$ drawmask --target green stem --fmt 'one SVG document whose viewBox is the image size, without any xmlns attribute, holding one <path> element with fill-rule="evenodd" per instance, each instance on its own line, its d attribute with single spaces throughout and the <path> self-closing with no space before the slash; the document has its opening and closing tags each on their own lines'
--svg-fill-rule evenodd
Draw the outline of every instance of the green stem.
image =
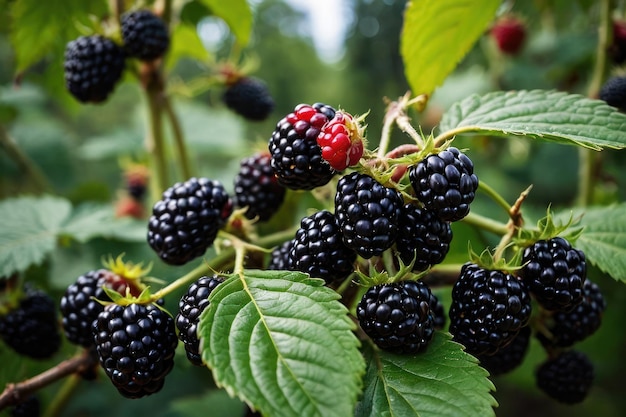
<svg viewBox="0 0 626 417">
<path fill-rule="evenodd" d="M 455 136 L 467 133 L 478 132 L 482 130 L 476 126 L 461 126 L 463 127 L 458 127 L 441 133 L 433 139 L 434 147 L 439 147 L 444 143 L 454 139 Z"/>
<path fill-rule="evenodd" d="M 501 236 L 505 235 L 510 231 L 506 224 L 499 222 L 487 217 L 471 212 L 465 217 L 461 221 L 465 223 Z"/>
<path fill-rule="evenodd" d="M 511 206 L 500 194 L 482 180 L 479 183 L 479 190 L 483 192 L 498 204 L 502 208 L 506 211 L 507 215 L 510 215 Z"/>
<path fill-rule="evenodd" d="M 166 188 L 169 184 L 167 162 L 165 151 L 163 130 L 162 123 L 162 93 L 159 89 L 149 86 L 146 91 L 147 93 L 149 112 L 149 126 L 150 124 L 149 134 L 148 149 L 153 157 L 153 164 L 151 164 L 152 173 L 151 178 L 153 200 L 157 200 L 160 195 Z"/>
<path fill-rule="evenodd" d="M 192 170 L 190 166 L 190 160 L 185 141 L 181 125 L 179 119 L 173 109 L 170 98 L 168 96 L 164 96 L 162 101 L 163 105 L 163 109 L 165 112 L 171 125 L 176 148 L 178 152 L 179 159 L 178 161 L 185 179 L 192 178 Z"/>
<path fill-rule="evenodd" d="M 4 127 L 0 125 L 0 148 L 4 149 L 8 155 L 20 168 L 32 181 L 39 190 L 43 192 L 52 192 L 52 188 L 40 169 L 17 145 L 17 144 L 13 138 L 9 136 Z"/>
<path fill-rule="evenodd" d="M 395 119 L 390 113 L 390 111 L 387 111 L 383 121 L 383 125 L 381 133 L 381 137 L 377 153 L 377 158 L 384 158 L 390 143 L 392 127 Z M 388 106 L 391 107 L 392 103 Z"/>
<path fill-rule="evenodd" d="M 56 417 L 61 415 L 65 406 L 76 390 L 76 389 L 82 381 L 82 377 L 76 374 L 71 374 L 65 381 L 44 413 L 42 417 Z"/>
</svg>

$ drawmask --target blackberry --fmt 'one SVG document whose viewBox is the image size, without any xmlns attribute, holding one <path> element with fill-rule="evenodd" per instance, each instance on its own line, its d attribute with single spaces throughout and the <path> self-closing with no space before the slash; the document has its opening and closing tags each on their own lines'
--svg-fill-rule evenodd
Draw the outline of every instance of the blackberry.
<svg viewBox="0 0 626 417">
<path fill-rule="evenodd" d="M 520 331 L 512 340 L 509 344 L 501 348 L 494 355 L 478 355 L 477 357 L 480 361 L 481 366 L 487 370 L 492 376 L 496 376 L 508 373 L 515 369 L 522 364 L 528 350 L 530 340 L 531 330 L 529 326 L 525 326 Z"/>
<path fill-rule="evenodd" d="M 214 274 L 212 277 L 204 276 L 200 278 L 189 286 L 188 290 L 182 297 L 179 302 L 179 311 L 175 320 L 176 326 L 179 332 L 178 337 L 184 346 L 188 360 L 193 364 L 197 366 L 203 366 L 197 331 L 200 315 L 209 304 L 208 298 L 211 293 L 218 285 L 224 281 L 223 277 Z"/>
<path fill-rule="evenodd" d="M 414 260 L 413 271 L 419 272 L 424 271 L 434 265 L 442 262 L 448 253 L 453 234 L 449 223 L 440 219 L 435 213 L 412 204 L 406 204 L 401 211 L 398 224 L 398 235 L 396 239 L 396 248 L 402 261 L 407 265 Z"/>
<path fill-rule="evenodd" d="M 163 387 L 165 377 L 173 368 L 175 351 L 178 341 L 175 331 L 174 320 L 170 315 L 155 304 L 131 304 L 124 306 L 110 303 L 98 316 L 93 325 L 92 330 L 100 364 L 121 395 L 130 398 L 139 398 L 156 393 Z"/>
<path fill-rule="evenodd" d="M 537 385 L 545 394 L 561 403 L 570 404 L 574 404 L 582 402 L 588 394 L 592 385 L 594 377 L 594 369 L 593 365 L 587 356 L 581 352 L 572 350 L 563 352 L 556 357 L 545 361 L 536 371 L 535 376 Z"/>
<path fill-rule="evenodd" d="M 617 108 L 622 111 L 626 111 L 626 77 L 621 77 L 618 76 L 608 79 L 602 87 L 599 93 L 599 98 L 604 101 L 609 105 Z"/>
<path fill-rule="evenodd" d="M 369 258 L 378 255 L 393 245 L 398 233 L 398 223 L 403 203 L 402 195 L 395 189 L 385 187 L 373 178 L 367 175 L 354 172 L 340 178 L 335 197 L 335 215 L 341 230 L 344 244 L 355 251 L 364 258 Z"/>
<path fill-rule="evenodd" d="M 289 255 L 291 249 L 295 243 L 294 239 L 284 242 L 273 250 L 270 256 L 270 260 L 267 269 L 270 270 L 293 270 L 293 267 L 291 259 Z"/>
<path fill-rule="evenodd" d="M 5 315 L 0 317 L 0 335 L 6 344 L 18 353 L 34 359 L 46 359 L 51 357 L 59 350 L 61 343 L 61 337 L 58 324 L 55 303 L 51 297 L 42 291 L 30 288 L 26 288 L 22 298 L 17 306 L 9 311 Z"/>
<path fill-rule="evenodd" d="M 227 87 L 222 96 L 222 100 L 229 108 L 245 118 L 252 121 L 261 121 L 266 119 L 273 110 L 275 103 L 265 83 L 258 79 L 250 77 L 241 77 Z"/>
<path fill-rule="evenodd" d="M 606 308 L 606 301 L 598 286 L 594 283 L 587 279 L 584 284 L 583 289 L 583 301 L 571 311 L 567 312 L 556 312 L 546 320 L 545 326 L 551 336 L 548 337 L 542 333 L 538 333 L 538 338 L 544 346 L 549 347 L 553 346 L 562 347 L 567 347 L 571 346 L 575 343 L 585 339 L 597 331 L 601 325 L 603 313 Z"/>
<path fill-rule="evenodd" d="M 41 406 L 40 401 L 38 397 L 34 395 L 30 395 L 24 400 L 12 408 L 10 412 L 11 417 L 39 417 L 41 414 Z"/>
<path fill-rule="evenodd" d="M 586 259 L 583 252 L 572 247 L 566 239 L 558 237 L 547 240 L 541 240 L 528 247 L 524 250 L 522 263 L 523 267 L 520 274 L 531 293 L 536 298 L 540 305 L 549 310 L 560 311 L 567 311 L 572 309 L 583 301 L 583 285 L 586 278 Z"/>
<path fill-rule="evenodd" d="M 359 302 L 356 311 L 360 326 L 378 347 L 389 352 L 411 354 L 425 350 L 434 334 L 434 317 L 430 307 L 432 294 L 428 286 L 420 281 L 403 281 L 392 283 L 377 285 L 368 289 Z"/>
<path fill-rule="evenodd" d="M 424 204 L 426 208 L 436 213 L 439 218 L 448 221 L 456 221 L 465 217 L 470 212 L 470 204 L 473 200 L 479 183 L 477 176 L 473 173 L 474 169 L 472 161 L 455 147 L 450 147 L 438 154 L 429 156 L 417 164 L 409 167 L 409 179 L 418 200 Z"/>
<path fill-rule="evenodd" d="M 260 153 L 244 159 L 240 163 L 240 167 L 234 181 L 234 188 L 236 203 L 241 208 L 247 207 L 245 215 L 249 220 L 258 217 L 258 221 L 267 221 L 278 211 L 285 197 L 286 190 L 278 181 L 271 166 L 271 157 L 269 153 Z"/>
<path fill-rule="evenodd" d="M 356 259 L 356 253 L 343 244 L 341 234 L 334 215 L 325 209 L 302 219 L 300 227 L 297 231 L 289 253 L 291 269 L 307 273 L 313 277 L 324 279 L 327 284 L 346 278 L 354 269 L 353 264 Z"/>
<path fill-rule="evenodd" d="M 144 61 L 150 61 L 159 58 L 164 55 L 169 46 L 170 40 L 168 30 L 163 20 L 148 10 L 139 10 L 124 14 L 121 19 L 121 23 L 122 37 L 124 41 L 124 48 L 128 56 L 135 57 Z"/>
<path fill-rule="evenodd" d="M 125 56 L 123 50 L 111 40 L 98 35 L 84 36 L 70 42 L 66 45 L 64 68 L 66 87 L 71 94 L 79 101 L 85 103 L 99 103 L 105 101 L 120 79 L 125 67 Z"/>
<path fill-rule="evenodd" d="M 452 301 L 449 313 L 450 319 L 450 325 L 449 330 L 454 340 L 464 345 L 469 353 L 475 355 L 493 355 L 510 342 L 528 322 L 531 312 L 531 298 L 524 284 L 513 275 L 499 270 L 489 270 L 472 263 L 465 263 L 462 268 L 460 275 L 452 290 Z"/>
<path fill-rule="evenodd" d="M 174 265 L 182 265 L 197 257 L 201 256 L 216 238 L 218 232 L 232 212 L 232 201 L 220 182 L 202 178 L 192 178 L 183 183 L 178 182 L 164 192 L 161 200 L 155 203 L 149 222 L 147 239 L 149 244 L 164 262 Z"/>
<path fill-rule="evenodd" d="M 93 346 L 92 324 L 104 307 L 99 301 L 112 301 L 102 287 L 109 288 L 121 294 L 125 294 L 127 289 L 134 295 L 139 295 L 140 291 L 122 277 L 106 269 L 92 270 L 80 276 L 75 282 L 68 286 L 60 302 L 60 309 L 62 316 L 62 325 L 67 339 L 72 343 L 86 347 Z"/>
<path fill-rule="evenodd" d="M 311 106 L 306 104 L 301 104 L 295 107 L 294 111 L 279 121 L 269 141 L 268 146 L 272 158 L 271 165 L 280 183 L 287 188 L 298 190 L 309 190 L 327 184 L 337 172 L 322 158 L 321 149 L 317 143 L 317 138 L 324 124 L 334 117 L 336 111 L 331 107 L 321 103 L 316 103 Z"/>
</svg>

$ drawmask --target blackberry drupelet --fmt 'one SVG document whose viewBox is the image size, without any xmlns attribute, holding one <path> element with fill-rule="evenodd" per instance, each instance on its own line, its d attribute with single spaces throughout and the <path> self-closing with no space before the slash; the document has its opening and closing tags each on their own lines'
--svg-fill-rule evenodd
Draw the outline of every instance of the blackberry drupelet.
<svg viewBox="0 0 626 417">
<path fill-rule="evenodd" d="M 473 162 L 464 154 L 454 147 L 450 147 L 438 154 L 429 156 L 417 164 L 409 167 L 409 179 L 418 200 L 424 204 L 426 208 L 436 213 L 439 218 L 446 221 L 456 221 L 465 217 L 470 212 L 470 205 L 474 198 L 479 182 L 474 172 Z"/>
<path fill-rule="evenodd" d="M 103 289 L 104 286 L 124 295 L 127 289 L 135 296 L 139 295 L 140 290 L 122 277 L 106 269 L 92 270 L 80 276 L 75 282 L 68 286 L 60 302 L 60 309 L 62 316 L 62 325 L 67 339 L 72 343 L 86 347 L 93 346 L 92 324 L 104 307 L 99 301 L 112 301 Z"/>
<path fill-rule="evenodd" d="M 425 350 L 434 333 L 434 318 L 430 306 L 432 293 L 426 284 L 420 281 L 401 281 L 399 282 L 377 285 L 369 288 L 360 301 L 356 311 L 360 326 L 378 347 L 389 352 L 404 354 L 411 354 Z"/>
<path fill-rule="evenodd" d="M 337 172 L 322 158 L 321 149 L 317 143 L 317 138 L 324 124 L 334 117 L 336 111 L 331 107 L 321 103 L 316 103 L 311 106 L 306 104 L 301 104 L 295 107 L 294 111 L 279 121 L 268 143 L 268 147 L 272 157 L 271 165 L 280 183 L 287 188 L 298 190 L 309 190 L 327 184 Z"/>
<path fill-rule="evenodd" d="M 122 36 L 124 43 L 124 48 L 128 56 L 134 57 L 144 61 L 150 61 L 162 57 L 168 49 L 170 42 L 168 30 L 163 20 L 148 10 L 139 10 L 124 14 L 121 19 L 121 24 Z"/>
<path fill-rule="evenodd" d="M 269 263 L 267 269 L 270 270 L 293 270 L 293 267 L 291 259 L 289 255 L 291 249 L 295 243 L 294 239 L 287 241 L 282 244 L 274 249 L 271 253 Z"/>
<path fill-rule="evenodd" d="M 477 357 L 480 361 L 480 365 L 488 371 L 492 376 L 496 376 L 508 373 L 520 366 L 524 359 L 528 350 L 530 340 L 531 330 L 529 326 L 525 326 L 520 331 L 512 340 L 509 344 L 501 348 L 494 355 L 478 355 Z"/>
<path fill-rule="evenodd" d="M 341 178 L 338 183 L 335 198 L 335 214 L 346 246 L 356 251 L 358 255 L 367 258 L 378 255 L 393 245 L 398 233 L 398 223 L 403 203 L 402 195 L 395 189 L 386 187 L 368 175 L 353 172 Z"/>
<path fill-rule="evenodd" d="M 68 43 L 65 52 L 64 73 L 67 90 L 79 101 L 85 103 L 99 103 L 105 101 L 113 90 L 120 79 L 125 67 L 125 59 L 124 50 L 111 40 L 98 35 L 80 37 Z"/>
<path fill-rule="evenodd" d="M 537 337 L 545 347 L 567 347 L 571 346 L 575 343 L 586 339 L 598 330 L 601 324 L 603 314 L 606 308 L 606 301 L 599 287 L 588 279 L 584 283 L 583 290 L 583 301 L 572 310 L 568 312 L 554 312 L 552 316 L 548 318 L 544 324 L 550 335 L 550 337 L 542 333 L 538 333 Z"/>
<path fill-rule="evenodd" d="M 112 304 L 105 307 L 94 322 L 92 330 L 100 364 L 121 395 L 128 398 L 138 398 L 153 394 L 161 390 L 166 376 L 173 368 L 175 350 L 178 342 L 173 318 L 155 304 L 130 304 L 126 306 Z"/>
<path fill-rule="evenodd" d="M 442 262 L 448 253 L 453 234 L 449 223 L 438 218 L 435 213 L 412 204 L 405 204 L 401 211 L 398 224 L 398 235 L 396 239 L 396 249 L 403 262 L 407 265 L 414 260 L 413 271 L 418 272 L 424 271 L 434 265 Z"/>
<path fill-rule="evenodd" d="M 609 105 L 617 108 L 622 111 L 626 111 L 626 77 L 615 76 L 608 79 L 602 87 L 599 93 L 599 98 L 604 101 Z"/>
<path fill-rule="evenodd" d="M 41 414 L 41 406 L 40 401 L 38 397 L 34 395 L 30 395 L 24 400 L 18 404 L 13 407 L 10 412 L 11 417 L 39 417 Z"/>
<path fill-rule="evenodd" d="M 241 77 L 227 87 L 222 96 L 222 99 L 226 106 L 238 114 L 251 121 L 261 121 L 266 119 L 274 109 L 275 103 L 265 83 L 258 79 L 250 77 Z"/>
<path fill-rule="evenodd" d="M 278 211 L 285 197 L 286 190 L 278 181 L 271 166 L 271 155 L 266 152 L 256 154 L 250 157 L 241 160 L 239 170 L 234 181 L 234 188 L 236 205 L 242 208 L 247 207 L 245 215 L 248 219 L 252 219 L 258 216 L 258 221 L 267 221 Z"/>
<path fill-rule="evenodd" d="M 346 278 L 354 269 L 353 265 L 356 258 L 356 253 L 344 245 L 341 234 L 334 215 L 326 210 L 320 210 L 314 214 L 302 219 L 300 227 L 297 231 L 289 254 L 291 269 L 307 273 L 313 277 L 324 279 L 327 284 Z"/>
<path fill-rule="evenodd" d="M 210 277 L 203 276 L 190 285 L 187 291 L 181 298 L 179 302 L 179 311 L 175 320 L 176 327 L 179 331 L 178 338 L 183 342 L 187 357 L 190 362 L 197 366 L 203 366 L 202 358 L 199 349 L 199 339 L 197 333 L 197 326 L 199 322 L 200 315 L 209 304 L 208 298 L 211 293 L 218 285 L 224 281 L 223 277 L 216 275 Z"/>
<path fill-rule="evenodd" d="M 51 297 L 42 291 L 31 288 L 25 288 L 25 292 L 18 305 L 0 317 L 0 336 L 9 347 L 19 354 L 35 359 L 47 359 L 51 357 L 59 350 L 61 343 L 61 337 L 57 319 L 55 303 Z"/>
<path fill-rule="evenodd" d="M 150 245 L 164 262 L 174 265 L 182 265 L 202 255 L 215 239 L 219 230 L 224 224 L 232 212 L 232 201 L 220 182 L 202 178 L 192 178 L 183 183 L 178 182 L 164 192 L 161 200 L 154 204 L 152 215 L 149 220 L 147 240 Z"/>
<path fill-rule="evenodd" d="M 462 268 L 460 275 L 452 290 L 452 301 L 449 313 L 450 319 L 449 331 L 454 336 L 454 340 L 464 345 L 469 353 L 475 355 L 492 355 L 511 341 L 528 322 L 531 312 L 531 298 L 523 282 L 512 275 L 498 270 L 489 270 L 472 263 L 465 263 Z"/>
<path fill-rule="evenodd" d="M 532 295 L 536 298 L 540 305 L 549 310 L 558 311 L 567 311 L 572 309 L 583 301 L 583 287 L 586 276 L 586 259 L 583 252 L 572 247 L 566 239 L 558 237 L 547 240 L 541 240 L 526 248 L 523 253 L 522 268 L 520 274 Z"/>
<path fill-rule="evenodd" d="M 572 350 L 563 352 L 556 357 L 546 361 L 537 369 L 535 374 L 537 386 L 546 394 L 553 399 L 559 402 L 567 404 L 574 404 L 582 402 L 588 394 L 593 383 L 594 377 L 594 369 L 593 365 L 587 356 L 581 352 Z"/>
</svg>

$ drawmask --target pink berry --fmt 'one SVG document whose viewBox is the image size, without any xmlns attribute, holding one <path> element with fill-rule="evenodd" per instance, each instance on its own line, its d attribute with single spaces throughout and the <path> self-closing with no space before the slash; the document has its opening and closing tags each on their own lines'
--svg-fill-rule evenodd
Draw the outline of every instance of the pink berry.
<svg viewBox="0 0 626 417">
<path fill-rule="evenodd" d="M 333 119 L 323 126 L 320 133 L 317 138 L 318 145 L 322 148 L 322 158 L 327 161 L 332 168 L 339 171 L 343 170 L 348 167 L 357 164 L 361 157 L 364 149 L 361 135 L 358 125 L 350 114 L 344 112 L 338 111 Z"/>
</svg>

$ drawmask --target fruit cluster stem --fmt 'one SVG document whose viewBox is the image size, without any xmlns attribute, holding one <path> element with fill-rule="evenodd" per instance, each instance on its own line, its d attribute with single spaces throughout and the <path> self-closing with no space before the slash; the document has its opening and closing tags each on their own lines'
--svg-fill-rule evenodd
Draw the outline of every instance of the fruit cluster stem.
<svg viewBox="0 0 626 417">
<path fill-rule="evenodd" d="M 162 90 L 148 86 L 146 90 L 149 112 L 149 134 L 146 146 L 153 157 L 153 164 L 151 164 L 153 175 L 151 175 L 152 193 L 152 200 L 155 201 L 159 195 L 163 192 L 169 183 L 168 174 L 167 159 L 165 153 L 164 139 L 162 121 Z"/>
<path fill-rule="evenodd" d="M 506 235 L 509 231 L 509 227 L 505 224 L 484 216 L 480 215 L 476 213 L 471 212 L 465 217 L 461 221 L 465 223 L 473 226 L 493 233 L 500 236 Z"/>
<path fill-rule="evenodd" d="M 178 117 L 175 112 L 170 99 L 168 96 L 164 96 L 162 102 L 164 111 L 167 116 L 171 126 L 176 148 L 178 152 L 179 162 L 184 178 L 188 179 L 192 177 L 191 161 L 188 152 L 181 125 Z"/>
</svg>

